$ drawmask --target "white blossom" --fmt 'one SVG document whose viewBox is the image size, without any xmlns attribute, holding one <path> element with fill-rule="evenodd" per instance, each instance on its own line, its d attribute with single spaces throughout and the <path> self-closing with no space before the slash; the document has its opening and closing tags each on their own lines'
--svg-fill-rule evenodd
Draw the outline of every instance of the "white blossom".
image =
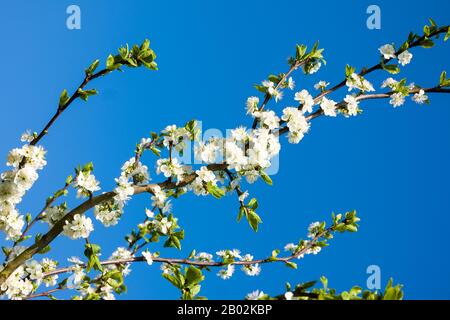
<svg viewBox="0 0 450 320">
<path fill-rule="evenodd" d="M 233 276 L 235 269 L 234 265 L 229 264 L 225 268 L 218 270 L 220 271 L 216 274 L 222 279 L 225 280 L 229 279 Z"/>
<path fill-rule="evenodd" d="M 357 99 L 353 96 L 351 95 L 347 95 L 344 100 L 346 102 L 347 106 L 347 111 L 349 116 L 356 116 L 358 113 L 358 107 L 359 103 Z"/>
<path fill-rule="evenodd" d="M 286 300 L 292 300 L 294 296 L 294 293 L 289 291 L 287 292 L 286 292 L 284 296 Z"/>
<path fill-rule="evenodd" d="M 273 130 L 278 128 L 280 119 L 279 118 L 275 113 L 275 112 L 271 110 L 269 111 L 264 111 L 259 113 L 259 117 L 261 124 L 265 125 L 264 126 L 270 130 Z"/>
<path fill-rule="evenodd" d="M 413 56 L 407 49 L 400 54 L 398 56 L 398 60 L 401 65 L 404 66 L 410 63 L 413 57 Z"/>
<path fill-rule="evenodd" d="M 320 106 L 326 116 L 336 117 L 337 113 L 336 112 L 336 102 L 325 97 L 323 97 Z"/>
<path fill-rule="evenodd" d="M 380 53 L 383 55 L 384 59 L 388 59 L 395 58 L 395 50 L 394 46 L 390 44 L 386 44 L 379 48 Z"/>
<path fill-rule="evenodd" d="M 100 190 L 99 183 L 96 179 L 94 175 L 93 176 L 90 172 L 86 172 L 80 171 L 77 176 L 74 182 L 74 187 L 77 188 L 77 197 L 79 198 L 88 196 L 96 191 Z"/>
<path fill-rule="evenodd" d="M 391 97 L 391 98 L 389 103 L 395 107 L 402 106 L 405 102 L 405 96 L 401 93 L 394 93 Z"/>
<path fill-rule="evenodd" d="M 160 188 L 161 187 L 157 185 L 153 187 L 153 195 L 151 198 L 152 202 L 152 206 L 155 206 L 159 208 L 163 208 L 167 199 L 167 197 L 166 193 Z"/>
<path fill-rule="evenodd" d="M 386 88 L 388 87 L 392 89 L 398 84 L 398 81 L 394 79 L 391 77 L 390 77 L 385 80 L 384 81 L 381 86 L 381 88 Z"/>
<path fill-rule="evenodd" d="M 320 81 L 314 85 L 314 88 L 317 90 L 322 90 L 326 89 L 326 87 L 331 83 L 324 81 Z"/>
<path fill-rule="evenodd" d="M 296 93 L 295 92 L 294 100 L 298 101 L 302 106 L 302 110 L 305 114 L 306 112 L 311 113 L 312 111 L 312 109 L 314 105 L 314 100 L 307 90 L 303 90 Z"/>
<path fill-rule="evenodd" d="M 428 97 L 423 89 L 420 89 L 420 91 L 418 93 L 414 94 L 412 98 L 414 102 L 419 103 L 417 104 L 422 104 L 427 102 L 428 101 Z"/>
<path fill-rule="evenodd" d="M 353 73 L 347 78 L 346 85 L 348 87 L 348 91 L 350 91 L 354 89 L 357 89 L 364 92 L 371 92 L 375 91 L 375 90 L 372 84 L 367 80 L 363 77 L 355 73 Z"/>
<path fill-rule="evenodd" d="M 153 263 L 153 254 L 147 250 L 145 251 L 143 251 L 142 254 L 144 257 L 148 265 L 152 265 Z"/>
<path fill-rule="evenodd" d="M 258 111 L 259 98 L 253 96 L 248 98 L 246 104 L 247 114 L 255 115 L 253 114 L 257 111 Z"/>
<path fill-rule="evenodd" d="M 28 130 L 22 134 L 21 137 L 21 142 L 29 143 L 33 141 L 34 139 L 34 134 L 31 133 L 31 130 Z"/>
<path fill-rule="evenodd" d="M 64 234 L 72 239 L 84 238 L 88 238 L 90 233 L 94 230 L 91 218 L 89 218 L 79 214 L 75 214 L 72 221 L 66 221 L 63 230 Z"/>
<path fill-rule="evenodd" d="M 295 87 L 295 82 L 292 77 L 289 77 L 287 83 L 287 87 L 291 90 L 293 90 Z"/>
<path fill-rule="evenodd" d="M 308 132 L 310 125 L 301 111 L 296 108 L 292 107 L 288 107 L 283 110 L 283 114 L 281 118 L 282 120 L 287 122 L 287 126 L 289 130 L 289 143 L 298 143 L 303 138 L 304 134 Z"/>
<path fill-rule="evenodd" d="M 256 290 L 246 295 L 246 299 L 249 300 L 258 300 L 264 297 L 265 295 L 266 294 L 262 291 Z"/>
</svg>

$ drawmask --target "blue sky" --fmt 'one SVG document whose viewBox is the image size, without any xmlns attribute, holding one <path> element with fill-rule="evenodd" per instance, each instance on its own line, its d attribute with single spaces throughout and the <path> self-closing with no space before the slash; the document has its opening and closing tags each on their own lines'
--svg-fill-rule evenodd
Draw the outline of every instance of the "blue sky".
<svg viewBox="0 0 450 320">
<path fill-rule="evenodd" d="M 84 70 L 94 58 L 103 58 L 124 43 L 133 44 L 149 37 L 158 56 L 159 71 L 133 70 L 113 74 L 92 84 L 101 93 L 87 103 L 77 102 L 62 116 L 42 143 L 48 151 L 48 165 L 20 207 L 21 212 L 37 212 L 48 195 L 59 187 L 78 164 L 94 161 L 96 175 L 105 190 L 110 189 L 124 161 L 131 157 L 136 142 L 151 131 L 159 131 L 169 124 L 182 124 L 191 119 L 203 120 L 203 128 L 229 129 L 251 121 L 245 117 L 244 105 L 247 97 L 256 93 L 252 85 L 261 81 L 269 74 L 286 71 L 286 58 L 294 52 L 296 42 L 311 45 L 318 39 L 329 64 L 309 79 L 297 74 L 298 89 L 309 88 L 317 81 L 341 82 L 346 63 L 359 68 L 375 64 L 379 58 L 377 47 L 390 42 L 401 43 L 411 30 L 419 32 L 430 16 L 440 24 L 449 24 L 450 3 L 446 1 L 325 1 L 320 6 L 310 1 L 129 1 L 52 1 L 16 1 L 2 4 L 0 15 L 2 76 L 0 82 L 2 88 L 0 140 L 0 153 L 6 156 L 8 150 L 19 145 L 18 137 L 26 129 L 40 130 L 53 113 L 62 89 L 74 90 L 82 79 Z M 419 106 L 408 101 L 404 107 L 395 110 L 385 101 L 369 101 L 362 104 L 364 115 L 349 119 L 319 118 L 300 145 L 290 145 L 283 139 L 279 173 L 273 177 L 274 187 L 259 183 L 248 188 L 260 201 L 260 213 L 265 223 L 256 234 L 244 223 L 236 224 L 237 204 L 232 196 L 220 201 L 189 196 L 174 202 L 174 213 L 187 233 L 181 254 L 170 248 L 161 252 L 165 256 L 186 255 L 193 249 L 210 252 L 235 247 L 259 257 L 303 237 L 309 222 L 329 219 L 330 213 L 356 209 L 362 219 L 359 233 L 338 235 L 322 253 L 299 261 L 298 271 L 277 264 L 265 267 L 260 277 L 250 278 L 239 272 L 230 280 L 224 282 L 209 272 L 201 293 L 210 298 L 241 298 L 256 288 L 275 295 L 284 291 L 284 282 L 296 283 L 328 276 L 332 287 L 342 290 L 356 284 L 364 287 L 367 279 L 366 268 L 370 265 L 380 265 L 383 286 L 390 277 L 405 285 L 406 299 L 450 298 L 450 259 L 448 251 L 450 156 L 450 120 L 449 97 L 434 95 L 429 106 Z M 128 293 L 120 298 L 139 299 L 176 299 L 178 291 L 161 277 L 157 266 L 133 265 L 133 272 L 127 279 Z M 403 76 L 423 86 L 435 85 L 442 70 L 448 69 L 449 46 L 440 42 L 434 49 L 415 49 L 413 62 L 404 69 Z M 123 243 L 123 235 L 143 219 L 144 208 L 150 206 L 149 196 L 141 195 L 134 198 L 118 226 L 107 229 L 96 223 L 92 241 L 101 245 L 106 256 Z M 82 255 L 83 242 L 60 238 L 54 242 L 50 256 L 63 262 L 70 255 Z M 70 31 L 66 27 L 66 7 L 71 4 L 79 5 L 82 13 L 82 29 Z M 366 29 L 366 9 L 372 3 L 381 7 L 382 30 Z M 387 74 L 379 71 L 368 78 L 378 87 Z M 272 107 L 278 110 L 294 102 L 287 99 Z M 341 100 L 345 92 L 341 91 L 332 97 Z M 68 200 L 72 207 L 77 203 L 72 197 Z"/>
</svg>

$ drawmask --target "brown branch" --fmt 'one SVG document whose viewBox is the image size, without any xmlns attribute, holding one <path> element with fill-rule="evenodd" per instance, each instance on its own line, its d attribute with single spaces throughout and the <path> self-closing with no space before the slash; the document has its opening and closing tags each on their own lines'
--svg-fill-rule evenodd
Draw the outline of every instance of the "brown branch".
<svg viewBox="0 0 450 320">
<path fill-rule="evenodd" d="M 30 145 L 36 145 L 48 132 L 51 127 L 54 123 L 61 115 L 72 103 L 75 100 L 80 96 L 79 91 L 83 89 L 89 82 L 102 76 L 112 71 L 111 70 L 105 69 L 91 75 L 86 75 L 83 81 L 74 92 L 69 99 L 63 106 L 59 106 L 55 114 L 36 137 L 30 143 Z"/>
<path fill-rule="evenodd" d="M 258 264 L 262 264 L 276 262 L 281 262 L 285 263 L 297 258 L 302 255 L 303 255 L 315 245 L 319 239 L 323 238 L 327 233 L 335 231 L 333 227 L 329 227 L 317 235 L 303 248 L 296 253 L 285 257 L 273 257 L 248 261 L 237 261 L 230 263 L 226 263 L 219 261 L 200 261 L 187 259 L 158 257 L 152 258 L 153 262 L 162 263 L 175 264 L 190 265 L 200 267 L 222 267 L 228 265 L 235 265 L 242 266 Z M 147 262 L 144 256 L 140 256 L 138 257 L 134 257 L 123 259 L 103 261 L 99 263 L 104 266 L 111 265 L 118 265 L 139 262 Z M 72 266 L 49 271 L 42 276 L 46 277 L 69 272 L 74 268 Z M 83 267 L 87 267 L 84 264 Z"/>
<path fill-rule="evenodd" d="M 294 65 L 292 65 L 286 74 L 284 74 L 282 78 L 278 83 L 275 88 L 275 90 L 278 90 L 291 74 L 292 72 L 300 67 L 305 64 L 308 60 L 306 60 L 301 62 L 297 61 L 296 61 Z M 264 110 L 265 107 L 270 100 L 272 96 L 268 93 L 266 93 L 263 101 L 261 105 L 258 109 L 260 111 Z M 258 124 L 258 120 L 259 119 L 255 118 L 252 125 L 252 129 L 256 128 Z"/>
</svg>

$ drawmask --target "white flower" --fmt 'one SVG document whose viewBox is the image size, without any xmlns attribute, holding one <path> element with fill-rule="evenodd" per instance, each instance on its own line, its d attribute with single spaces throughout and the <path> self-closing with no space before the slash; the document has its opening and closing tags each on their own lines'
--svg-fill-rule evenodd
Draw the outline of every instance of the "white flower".
<svg viewBox="0 0 450 320">
<path fill-rule="evenodd" d="M 134 189 L 132 185 L 132 182 L 128 180 L 129 179 L 124 176 L 115 179 L 117 186 L 114 191 L 115 191 L 117 200 L 124 202 L 130 199 L 131 195 L 135 194 L 134 193 Z"/>
<path fill-rule="evenodd" d="M 314 238 L 316 236 L 318 229 L 320 225 L 320 222 L 313 222 L 315 223 L 311 223 L 308 228 L 308 237 L 310 238 Z"/>
<path fill-rule="evenodd" d="M 250 276 L 256 276 L 260 274 L 261 269 L 258 263 L 254 264 L 244 265 L 242 267 L 242 271 L 247 275 Z M 250 262 L 253 260 L 253 256 L 249 254 L 245 254 L 247 255 L 242 256 L 240 260 L 243 261 Z"/>
<path fill-rule="evenodd" d="M 240 253 L 241 252 L 237 249 L 232 249 L 234 250 L 222 250 L 215 253 L 224 260 L 229 260 L 237 258 L 241 258 Z"/>
<path fill-rule="evenodd" d="M 28 130 L 22 134 L 21 137 L 21 142 L 25 142 L 29 143 L 33 141 L 34 139 L 34 135 L 30 132 L 32 131 Z"/>
<path fill-rule="evenodd" d="M 167 196 L 164 191 L 160 188 L 161 187 L 157 185 L 153 187 L 153 195 L 151 198 L 152 202 L 152 206 L 155 206 L 159 208 L 163 208 L 164 207 Z"/>
<path fill-rule="evenodd" d="M 389 103 L 395 107 L 402 106 L 405 102 L 405 96 L 401 93 L 394 93 L 391 97 L 391 98 Z"/>
<path fill-rule="evenodd" d="M 302 112 L 296 108 L 288 107 L 283 110 L 283 115 L 281 119 L 287 122 L 287 126 L 289 130 L 289 143 L 298 143 L 303 138 L 304 134 L 308 132 L 310 125 L 307 121 Z"/>
<path fill-rule="evenodd" d="M 320 106 L 326 116 L 336 117 L 336 102 L 325 97 L 324 97 L 321 102 Z"/>
<path fill-rule="evenodd" d="M 246 199 L 249 195 L 248 191 L 246 191 L 242 193 L 239 197 L 239 201 L 242 202 Z"/>
<path fill-rule="evenodd" d="M 129 160 L 125 162 L 121 169 L 121 176 L 123 176 L 127 178 L 130 178 L 137 183 L 146 183 L 151 180 L 148 171 L 148 167 L 144 165 L 143 166 L 140 162 L 136 162 L 135 156 L 129 159 Z"/>
<path fill-rule="evenodd" d="M 153 263 L 153 257 L 152 253 L 147 250 L 145 251 L 143 251 L 142 254 L 144 257 L 148 265 L 152 265 Z"/>
<path fill-rule="evenodd" d="M 286 291 L 285 296 L 284 294 L 286 300 L 292 300 L 292 299 L 294 296 L 293 292 L 289 292 L 291 291 L 287 292 Z"/>
<path fill-rule="evenodd" d="M 248 98 L 246 104 L 247 114 L 251 114 L 252 115 L 258 110 L 259 98 L 253 96 Z"/>
<path fill-rule="evenodd" d="M 38 175 L 35 169 L 30 166 L 25 166 L 25 167 L 17 171 L 16 175 L 14 179 L 14 183 L 21 189 L 25 190 L 29 190 L 37 179 L 38 179 Z"/>
<path fill-rule="evenodd" d="M 410 63 L 412 59 L 413 55 L 409 52 L 406 49 L 405 51 L 401 53 L 398 57 L 398 60 L 401 65 L 404 66 Z"/>
<path fill-rule="evenodd" d="M 161 233 L 165 235 L 166 234 L 168 233 L 173 224 L 173 223 L 169 221 L 166 217 L 165 217 L 161 219 L 158 224 L 158 228 Z"/>
<path fill-rule="evenodd" d="M 246 141 L 248 139 L 248 135 L 247 130 L 245 127 L 238 127 L 238 128 L 231 130 L 231 134 L 232 138 L 238 142 Z"/>
<path fill-rule="evenodd" d="M 246 295 L 246 299 L 249 300 L 258 300 L 264 297 L 265 295 L 263 291 L 256 290 Z"/>
<path fill-rule="evenodd" d="M 271 110 L 269 111 L 264 111 L 259 113 L 260 122 L 270 130 L 273 130 L 278 128 L 280 119 L 279 118 L 275 113 L 275 112 Z"/>
<path fill-rule="evenodd" d="M 176 177 L 179 183 L 182 179 L 186 168 L 180 164 L 177 158 L 167 159 L 162 158 L 157 160 L 157 165 L 156 163 L 157 170 L 157 174 L 163 173 L 163 175 L 167 178 L 172 177 Z"/>
<path fill-rule="evenodd" d="M 344 100 L 347 104 L 347 111 L 349 116 L 356 116 L 358 113 L 358 106 L 359 102 L 358 101 L 355 97 L 351 95 L 347 95 Z"/>
<path fill-rule="evenodd" d="M 321 250 L 321 247 L 319 246 L 313 246 L 309 249 L 308 249 L 306 253 L 309 254 L 317 255 Z"/>
<path fill-rule="evenodd" d="M 293 90 L 295 86 L 295 81 L 291 78 L 293 77 L 289 77 L 288 81 L 287 82 L 287 87 L 291 90 Z"/>
<path fill-rule="evenodd" d="M 271 81 L 267 80 L 263 80 L 265 81 L 262 81 L 262 85 L 267 88 L 272 88 L 276 85 Z"/>
<path fill-rule="evenodd" d="M 194 256 L 195 260 L 200 261 L 208 262 L 212 261 L 213 257 L 214 256 L 210 254 L 205 252 L 199 252 L 195 257 Z"/>
<path fill-rule="evenodd" d="M 413 101 L 419 104 L 422 104 L 428 101 L 428 97 L 423 89 L 421 89 L 418 93 L 414 94 L 413 98 L 412 96 Z"/>
<path fill-rule="evenodd" d="M 43 219 L 41 220 L 47 223 L 48 223 L 50 227 L 52 227 L 66 215 L 67 211 L 67 207 L 65 204 L 61 204 L 63 205 L 49 207 L 43 214 Z"/>
<path fill-rule="evenodd" d="M 292 253 L 290 254 L 296 255 L 299 249 L 299 245 L 293 244 L 294 243 L 289 243 L 284 247 L 285 251 L 288 251 Z M 297 256 L 297 259 L 300 259 L 304 257 L 304 254 L 301 254 Z"/>
<path fill-rule="evenodd" d="M 67 221 L 63 229 L 64 234 L 73 239 L 84 238 L 88 238 L 90 233 L 94 230 L 92 222 L 90 218 L 83 216 L 85 215 L 76 214 L 71 222 Z"/>
<path fill-rule="evenodd" d="M 230 279 L 234 273 L 235 269 L 234 265 L 229 264 L 226 268 L 219 270 L 219 273 L 218 271 L 217 275 L 224 280 Z"/>
<path fill-rule="evenodd" d="M 113 200 L 101 203 L 100 205 L 95 206 L 94 210 L 94 214 L 97 220 L 98 220 L 106 227 L 114 226 L 118 224 L 119 220 L 123 213 L 124 202 L 119 200 L 116 195 Z"/>
<path fill-rule="evenodd" d="M 80 259 L 80 258 L 76 256 L 73 256 L 69 258 L 68 257 L 67 261 L 74 264 L 77 264 L 81 265 L 85 263 Z"/>
<path fill-rule="evenodd" d="M 31 294 L 34 288 L 32 281 L 26 278 L 25 266 L 21 266 L 16 269 L 0 287 L 0 291 L 4 292 L 9 299 L 15 300 L 19 300 Z"/>
<path fill-rule="evenodd" d="M 84 172 L 80 171 L 77 176 L 74 183 L 74 187 L 77 188 L 77 197 L 79 198 L 83 196 L 89 196 L 89 194 L 94 192 L 100 190 L 99 183 L 96 179 L 94 175 L 93 175 L 89 172 Z"/>
<path fill-rule="evenodd" d="M 202 181 L 207 183 L 210 182 L 214 182 L 216 181 L 216 177 L 214 173 L 211 171 L 205 166 L 204 166 L 199 169 L 201 170 L 196 170 L 197 177 Z"/>
<path fill-rule="evenodd" d="M 388 87 L 392 89 L 393 88 L 398 84 L 398 83 L 399 82 L 394 79 L 390 77 L 391 78 L 388 78 L 382 83 L 381 88 L 385 88 Z"/>
<path fill-rule="evenodd" d="M 283 98 L 283 92 L 279 90 L 274 88 L 275 87 L 269 87 L 268 89 L 268 93 L 275 98 L 275 102 L 277 102 Z"/>
<path fill-rule="evenodd" d="M 84 270 L 81 265 L 75 265 L 70 268 L 72 275 L 68 278 L 67 287 L 70 289 L 76 289 L 80 286 L 78 286 L 82 281 L 84 278 L 86 274 L 85 274 Z"/>
<path fill-rule="evenodd" d="M 308 74 L 313 74 L 320 70 L 322 64 L 320 63 L 322 62 L 315 62 L 314 64 L 308 67 Z M 303 70 L 306 74 L 306 65 L 303 66 Z"/>
<path fill-rule="evenodd" d="M 324 81 L 320 81 L 314 85 L 314 88 L 317 90 L 323 90 L 331 83 Z"/>
<path fill-rule="evenodd" d="M 353 73 L 347 78 L 346 85 L 348 87 L 348 91 L 350 91 L 354 89 L 356 89 L 360 90 L 364 92 L 371 92 L 375 91 L 375 90 L 372 84 L 367 80 L 363 77 L 355 73 Z"/>
<path fill-rule="evenodd" d="M 388 59 L 395 58 L 395 50 L 394 46 L 390 44 L 387 44 L 379 48 L 380 53 L 383 55 L 384 59 Z"/>
<path fill-rule="evenodd" d="M 43 276 L 43 270 L 42 265 L 37 262 L 36 260 L 33 260 L 28 262 L 27 261 L 25 271 L 29 273 L 29 276 L 31 280 L 35 280 L 39 282 L 42 280 Z"/>
<path fill-rule="evenodd" d="M 295 93 L 295 95 L 294 100 L 298 101 L 302 106 L 302 111 L 305 112 L 311 113 L 314 105 L 314 100 L 307 90 L 302 90 L 302 91 Z"/>
<path fill-rule="evenodd" d="M 195 158 L 202 161 L 202 162 L 209 163 L 215 163 L 216 161 L 217 156 L 220 149 L 219 143 L 217 140 L 213 139 L 206 143 L 204 142 L 200 142 L 197 146 L 197 143 L 194 147 Z"/>
<path fill-rule="evenodd" d="M 149 209 L 145 209 L 145 213 L 148 218 L 154 218 L 154 212 L 153 212 L 150 210 Z"/>
</svg>

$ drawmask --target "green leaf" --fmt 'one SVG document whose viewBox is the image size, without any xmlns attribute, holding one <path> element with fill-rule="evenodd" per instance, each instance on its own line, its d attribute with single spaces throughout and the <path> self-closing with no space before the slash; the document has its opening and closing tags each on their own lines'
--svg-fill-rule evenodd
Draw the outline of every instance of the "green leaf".
<svg viewBox="0 0 450 320">
<path fill-rule="evenodd" d="M 26 223 L 29 224 L 31 222 L 32 218 L 31 214 L 29 213 L 27 213 L 26 216 Z"/>
<path fill-rule="evenodd" d="M 450 27 L 449 27 L 447 32 L 444 38 L 444 41 L 447 41 L 450 37 Z"/>
<path fill-rule="evenodd" d="M 93 89 L 87 90 L 78 89 L 78 94 L 82 100 L 87 101 L 88 101 L 88 98 L 93 95 L 97 95 L 98 94 L 97 90 Z"/>
<path fill-rule="evenodd" d="M 293 262 L 289 261 L 286 261 L 285 263 L 287 267 L 294 269 L 297 269 L 297 264 Z"/>
<path fill-rule="evenodd" d="M 429 39 L 427 39 L 423 40 L 421 43 L 420 41 L 420 45 L 424 48 L 432 48 L 434 46 L 434 42 L 433 41 Z"/>
<path fill-rule="evenodd" d="M 174 276 L 175 275 L 166 274 L 162 274 L 162 276 L 176 287 L 180 289 L 184 286 L 183 285 L 179 278 Z"/>
<path fill-rule="evenodd" d="M 97 68 L 99 64 L 100 61 L 98 59 L 94 61 L 85 71 L 86 76 L 91 76 Z"/>
<path fill-rule="evenodd" d="M 52 248 L 48 245 L 46 246 L 37 252 L 40 254 L 43 254 L 48 253 L 51 249 Z"/>
<path fill-rule="evenodd" d="M 272 180 L 264 171 L 260 171 L 260 175 L 264 182 L 265 182 L 269 185 L 272 185 L 273 184 Z"/>
<path fill-rule="evenodd" d="M 307 48 L 305 45 L 298 45 L 297 43 L 296 48 L 296 60 L 301 61 L 302 59 L 305 55 Z"/>
<path fill-rule="evenodd" d="M 140 48 L 141 51 L 145 51 L 149 49 L 150 43 L 149 39 L 145 39 Z"/>
<path fill-rule="evenodd" d="M 262 221 L 258 214 L 255 211 L 251 210 L 247 210 L 247 218 L 250 225 L 252 229 L 256 232 L 258 231 L 258 227 L 261 222 L 262 224 Z"/>
<path fill-rule="evenodd" d="M 213 196 L 218 199 L 222 198 L 225 194 L 225 193 L 222 189 L 215 185 L 214 185 L 210 182 L 208 182 L 206 186 L 207 191 Z"/>
<path fill-rule="evenodd" d="M 258 202 L 256 198 L 252 198 L 248 203 L 247 206 L 253 209 L 254 210 L 256 210 L 258 207 Z"/>
<path fill-rule="evenodd" d="M 185 277 L 185 286 L 187 287 L 198 284 L 199 283 L 202 281 L 203 281 L 204 277 L 201 270 L 193 266 L 191 266 L 187 269 Z"/>
<path fill-rule="evenodd" d="M 239 222 L 245 214 L 246 217 L 247 215 L 246 210 L 248 209 L 244 206 L 241 206 L 238 214 L 237 221 Z"/>
<path fill-rule="evenodd" d="M 351 65 L 346 65 L 346 76 L 347 78 L 351 76 L 355 71 L 355 68 L 350 66 Z"/>
<path fill-rule="evenodd" d="M 383 65 L 383 69 L 387 71 L 392 74 L 398 74 L 400 72 L 400 68 L 396 65 Z"/>
<path fill-rule="evenodd" d="M 150 149 L 152 152 L 153 153 L 157 156 L 160 157 L 160 150 L 158 149 L 153 145 L 149 147 L 151 148 Z"/>
<path fill-rule="evenodd" d="M 70 99 L 68 93 L 66 89 L 64 89 L 60 96 L 59 103 L 59 107 L 62 107 L 66 105 L 66 104 L 69 100 Z"/>
</svg>

